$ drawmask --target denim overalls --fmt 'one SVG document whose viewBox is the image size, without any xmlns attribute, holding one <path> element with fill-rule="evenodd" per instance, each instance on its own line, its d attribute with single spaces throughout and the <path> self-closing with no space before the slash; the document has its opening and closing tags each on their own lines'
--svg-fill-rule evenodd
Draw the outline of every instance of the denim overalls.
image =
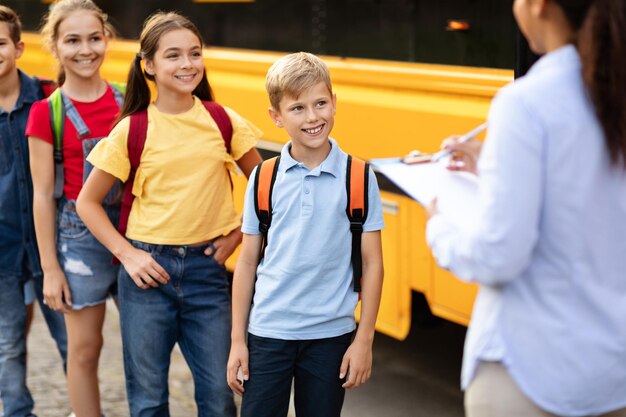
<svg viewBox="0 0 626 417">
<path fill-rule="evenodd" d="M 76 202 L 63 196 L 58 200 L 57 221 L 58 226 L 57 241 L 58 258 L 69 284 L 72 296 L 72 305 L 75 310 L 104 303 L 108 296 L 117 296 L 117 276 L 120 266 L 112 264 L 112 255 L 89 231 L 76 212 Z M 82 144 L 84 160 L 83 184 L 94 167 L 86 159 L 90 152 L 102 138 L 91 138 L 89 130 L 70 99 L 62 94 L 64 107 L 67 117 L 75 128 Z M 103 206 L 110 220 L 116 225 L 119 219 L 120 206 L 122 191 L 120 182 L 118 180 L 107 195 L 103 202 Z M 113 88 L 116 100 L 120 106 L 123 99 L 122 93 Z"/>
</svg>

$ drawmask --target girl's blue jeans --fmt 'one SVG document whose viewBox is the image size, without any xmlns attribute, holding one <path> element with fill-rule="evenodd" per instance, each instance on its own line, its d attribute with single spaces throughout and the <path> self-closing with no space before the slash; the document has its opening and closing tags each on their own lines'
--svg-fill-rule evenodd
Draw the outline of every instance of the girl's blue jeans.
<svg viewBox="0 0 626 417">
<path fill-rule="evenodd" d="M 192 372 L 195 386 L 195 398 L 199 417 L 235 417 L 236 411 L 232 393 L 226 382 L 226 366 L 230 349 L 231 303 L 225 268 L 217 263 L 212 256 L 207 256 L 203 253 L 207 246 L 196 247 L 184 246 L 155 245 L 131 241 L 135 247 L 150 252 L 152 256 L 170 275 L 169 282 L 156 288 L 140 289 L 122 267 L 119 276 L 119 291 L 120 313 L 127 392 L 131 417 L 169 417 L 168 402 L 168 373 L 172 348 L 177 342 Z"/>
</svg>

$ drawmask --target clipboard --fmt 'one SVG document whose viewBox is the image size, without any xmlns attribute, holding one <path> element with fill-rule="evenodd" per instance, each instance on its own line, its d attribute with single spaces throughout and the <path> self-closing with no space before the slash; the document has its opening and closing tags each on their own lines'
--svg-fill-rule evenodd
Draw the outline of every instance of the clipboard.
<svg viewBox="0 0 626 417">
<path fill-rule="evenodd" d="M 407 164 L 402 162 L 402 158 L 383 158 L 370 160 L 371 164 L 375 170 L 386 177 L 404 191 L 408 195 L 423 206 L 427 206 L 433 199 L 437 197 L 437 207 L 440 213 L 444 214 L 454 223 L 460 227 L 466 228 L 476 223 L 478 218 L 479 198 L 479 180 L 476 175 L 465 172 L 451 171 L 447 169 L 448 157 L 434 163 Z"/>
</svg>

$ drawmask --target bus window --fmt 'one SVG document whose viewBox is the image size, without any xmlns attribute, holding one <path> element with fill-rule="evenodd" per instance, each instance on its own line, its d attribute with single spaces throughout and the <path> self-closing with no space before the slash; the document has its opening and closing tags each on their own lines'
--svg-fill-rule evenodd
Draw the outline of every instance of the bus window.
<svg viewBox="0 0 626 417">
<path fill-rule="evenodd" d="M 137 39 L 143 20 L 155 10 L 175 9 L 194 19 L 209 46 L 284 52 L 303 50 L 318 54 L 344 57 L 378 59 L 396 61 L 513 69 L 515 58 L 514 50 L 516 31 L 511 11 L 511 2 L 499 0 L 438 0 L 313 0 L 291 1 L 278 0 L 246 1 L 203 0 L 185 1 L 157 0 L 130 3 L 126 0 L 109 0 L 101 4 L 122 38 Z M 19 13 L 27 31 L 37 31 L 41 18 L 48 6 L 40 0 L 10 0 L 4 2 Z M 449 22 L 463 23 L 468 26 L 466 30 L 450 30 Z"/>
</svg>

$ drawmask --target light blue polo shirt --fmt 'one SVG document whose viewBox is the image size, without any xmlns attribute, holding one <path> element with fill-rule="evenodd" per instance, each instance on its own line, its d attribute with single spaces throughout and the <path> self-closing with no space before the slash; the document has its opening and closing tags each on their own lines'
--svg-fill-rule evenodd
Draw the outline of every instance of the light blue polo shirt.
<svg viewBox="0 0 626 417">
<path fill-rule="evenodd" d="M 287 340 L 302 340 L 334 337 L 353 331 L 355 327 L 354 312 L 359 296 L 352 289 L 351 246 L 352 239 L 346 212 L 347 199 L 346 176 L 347 154 L 342 151 L 334 140 L 330 139 L 331 150 L 326 159 L 315 169 L 310 170 L 303 164 L 293 159 L 289 152 L 290 142 L 283 147 L 272 197 L 272 219 L 265 255 L 258 267 L 254 298 L 249 320 L 249 332 L 257 336 Z M 368 216 L 364 226 L 364 232 L 380 230 L 384 227 L 379 189 L 374 173 L 370 168 L 368 196 Z M 244 209 L 242 231 L 247 234 L 259 235 L 259 222 L 254 209 L 254 194 L 255 170 L 248 181 Z"/>
</svg>

